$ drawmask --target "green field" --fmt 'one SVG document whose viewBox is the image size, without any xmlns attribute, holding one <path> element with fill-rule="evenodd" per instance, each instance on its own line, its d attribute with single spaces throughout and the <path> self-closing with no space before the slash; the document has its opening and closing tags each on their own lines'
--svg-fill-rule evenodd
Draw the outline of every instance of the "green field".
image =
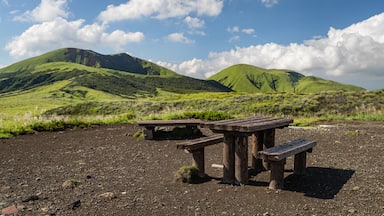
<svg viewBox="0 0 384 216">
<path fill-rule="evenodd" d="M 159 90 L 156 97 L 146 97 L 131 99 L 122 98 L 99 91 L 84 88 L 80 90 L 84 93 L 77 96 L 57 91 L 61 86 L 65 86 L 67 82 L 63 81 L 50 86 L 19 93 L 15 92 L 11 94 L 0 94 L 1 111 L 0 116 L 0 138 L 42 130 L 60 130 L 70 127 L 85 127 L 95 124 L 106 124 L 130 122 L 145 119 L 165 119 L 196 118 L 210 120 L 214 120 L 256 115 L 271 116 L 281 116 L 295 119 L 294 125 L 307 125 L 318 121 L 339 120 L 384 121 L 384 115 L 384 90 L 355 92 L 325 92 L 310 94 L 296 94 L 292 93 L 274 94 L 246 93 L 204 93 L 182 94 L 163 91 Z"/>
</svg>

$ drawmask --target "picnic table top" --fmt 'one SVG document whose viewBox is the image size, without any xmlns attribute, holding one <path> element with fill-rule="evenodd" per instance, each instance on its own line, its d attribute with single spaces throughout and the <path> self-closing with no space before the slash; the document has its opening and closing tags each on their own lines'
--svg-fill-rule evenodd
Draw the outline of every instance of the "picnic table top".
<svg viewBox="0 0 384 216">
<path fill-rule="evenodd" d="M 289 126 L 290 123 L 294 123 L 292 119 L 281 118 L 275 117 L 267 117 L 254 116 L 250 117 L 225 120 L 215 121 L 202 122 L 200 126 L 211 129 L 212 131 L 225 133 L 226 132 L 238 132 L 251 133 L 259 131 L 277 128 L 281 128 Z"/>
</svg>

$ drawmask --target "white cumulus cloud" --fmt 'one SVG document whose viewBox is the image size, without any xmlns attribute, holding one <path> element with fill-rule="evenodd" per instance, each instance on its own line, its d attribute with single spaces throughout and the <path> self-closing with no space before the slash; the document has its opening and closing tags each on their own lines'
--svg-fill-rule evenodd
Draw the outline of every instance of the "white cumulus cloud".
<svg viewBox="0 0 384 216">
<path fill-rule="evenodd" d="M 279 0 L 261 0 L 261 3 L 265 5 L 267 7 L 271 7 L 279 3 Z"/>
<path fill-rule="evenodd" d="M 183 43 L 190 44 L 195 42 L 194 40 L 190 39 L 183 35 L 185 34 L 182 33 L 172 33 L 167 36 L 168 40 L 172 41 L 173 42 Z"/>
<path fill-rule="evenodd" d="M 255 33 L 255 30 L 251 28 L 246 28 L 248 29 L 242 29 L 242 32 L 246 34 L 249 34 L 250 35 Z"/>
<path fill-rule="evenodd" d="M 196 13 L 197 15 L 201 15 L 216 16 L 220 14 L 223 7 L 223 0 L 187 0 L 189 1 L 181 0 L 131 0 L 117 6 L 113 5 L 109 5 L 106 9 L 99 14 L 99 19 L 104 22 L 109 22 L 125 20 L 130 19 L 135 19 L 145 17 L 149 17 L 159 19 L 163 19 L 177 17 L 183 17 L 188 15 L 191 13 Z"/>
<path fill-rule="evenodd" d="M 112 47 L 117 50 L 121 49 L 121 47 L 130 43 L 139 42 L 144 39 L 144 34 L 140 32 L 125 32 L 120 30 L 116 30 L 110 33 L 106 32 L 108 26 L 96 24 L 88 25 L 84 25 L 84 20 L 68 21 L 62 18 L 56 18 L 54 20 L 33 25 L 20 35 L 15 37 L 7 44 L 5 48 L 11 56 L 18 58 L 23 57 L 28 57 L 36 55 L 55 49 L 63 47 L 74 47 L 89 48 L 93 49 L 99 47 Z"/>
<path fill-rule="evenodd" d="M 305 41 L 302 43 L 292 43 L 288 45 L 282 45 L 275 43 L 270 43 L 245 47 L 237 47 L 228 51 L 220 52 L 211 52 L 206 60 L 198 59 L 183 62 L 180 64 L 168 64 L 167 66 L 176 71 L 183 74 L 192 74 L 198 78 L 205 78 L 212 75 L 225 68 L 234 64 L 244 63 L 266 68 L 290 69 L 308 75 L 313 75 L 328 78 L 333 78 L 340 81 L 345 81 L 354 83 L 358 85 L 363 85 L 364 80 L 384 80 L 384 27 L 384 13 L 382 13 L 343 29 L 330 28 L 327 35 L 323 37 Z M 238 28 L 229 28 L 229 31 L 236 32 Z"/>
<path fill-rule="evenodd" d="M 190 28 L 203 28 L 205 24 L 204 20 L 201 20 L 197 18 L 192 18 L 194 17 L 187 16 L 184 20 L 184 21 L 188 26 Z"/>
<path fill-rule="evenodd" d="M 67 11 L 67 0 L 41 0 L 41 2 L 37 7 L 30 11 L 29 10 L 25 12 L 21 15 L 14 18 L 15 20 L 19 21 L 28 22 L 26 21 L 41 22 L 50 21 L 58 17 L 67 18 L 69 14 Z"/>
</svg>

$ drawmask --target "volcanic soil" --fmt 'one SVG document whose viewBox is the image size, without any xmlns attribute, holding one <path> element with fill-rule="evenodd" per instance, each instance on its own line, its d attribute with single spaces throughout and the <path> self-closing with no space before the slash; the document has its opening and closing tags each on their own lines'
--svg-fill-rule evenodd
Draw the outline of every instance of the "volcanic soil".
<svg viewBox="0 0 384 216">
<path fill-rule="evenodd" d="M 175 147 L 181 141 L 164 132 L 158 140 L 147 140 L 133 137 L 140 128 L 134 124 L 125 124 L 93 127 L 85 129 L 78 128 L 57 132 L 42 132 L 0 140 L 0 214 L 14 213 L 18 215 L 264 215 L 384 215 L 384 126 L 383 122 L 325 122 L 310 128 L 286 128 L 276 130 L 276 144 L 299 138 L 313 139 L 317 141 L 317 145 L 307 159 L 307 174 L 303 176 L 294 176 L 292 170 L 292 158 L 287 159 L 284 189 L 275 191 L 268 189 L 269 171 L 250 176 L 249 184 L 237 186 L 219 183 L 223 170 L 212 164 L 222 164 L 222 144 L 205 147 L 207 180 L 193 184 L 184 183 L 176 180 L 175 173 L 180 167 L 191 164 L 192 156 Z M 210 135 L 210 131 L 202 130 L 203 134 Z"/>
</svg>

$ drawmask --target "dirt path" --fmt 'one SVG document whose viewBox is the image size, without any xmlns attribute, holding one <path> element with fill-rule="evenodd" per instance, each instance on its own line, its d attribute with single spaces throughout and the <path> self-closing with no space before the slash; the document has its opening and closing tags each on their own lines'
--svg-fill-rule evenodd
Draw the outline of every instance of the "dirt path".
<svg viewBox="0 0 384 216">
<path fill-rule="evenodd" d="M 382 160 L 384 153 L 384 124 L 380 122 L 349 123 L 345 124 L 332 122 L 333 127 L 324 127 L 313 129 L 286 128 L 276 132 L 277 143 L 300 138 L 315 139 L 319 143 L 308 157 L 308 176 L 296 177 L 289 171 L 292 167 L 292 159 L 288 159 L 286 167 L 285 189 L 277 192 L 267 189 L 269 173 L 265 172 L 250 177 L 250 185 L 234 186 L 219 184 L 223 171 L 210 165 L 221 164 L 222 144 L 206 147 L 206 171 L 212 180 L 198 184 L 186 184 L 175 181 L 174 173 L 180 166 L 191 164 L 191 156 L 176 148 L 177 140 L 164 140 L 150 141 L 134 138 L 133 134 L 140 129 L 135 125 L 127 124 L 108 126 L 102 126 L 86 129 L 76 129 L 59 132 L 44 132 L 0 141 L 0 209 L 17 210 L 20 215 L 380 215 L 384 215 L 384 168 Z"/>
</svg>

